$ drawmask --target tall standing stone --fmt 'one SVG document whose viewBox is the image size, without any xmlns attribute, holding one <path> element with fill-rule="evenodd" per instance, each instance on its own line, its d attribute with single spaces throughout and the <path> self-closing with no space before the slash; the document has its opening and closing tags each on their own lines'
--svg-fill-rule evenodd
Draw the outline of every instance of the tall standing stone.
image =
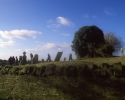
<svg viewBox="0 0 125 100">
<path fill-rule="evenodd" d="M 124 56 L 124 51 L 122 47 L 120 50 L 121 52 L 121 56 Z"/>
<path fill-rule="evenodd" d="M 26 54 L 26 52 L 24 50 L 23 54 L 23 58 L 22 63 L 24 66 L 27 62 L 26 57 L 27 59 Z"/>
<path fill-rule="evenodd" d="M 31 60 L 31 64 L 33 64 L 33 55 L 34 54 L 30 53 Z"/>
<path fill-rule="evenodd" d="M 34 64 L 38 63 L 38 54 L 35 54 L 33 60 Z"/>
<path fill-rule="evenodd" d="M 23 58 L 22 56 L 19 56 L 19 66 L 22 66 Z"/>
<path fill-rule="evenodd" d="M 62 55 L 63 52 L 58 52 L 56 56 L 54 61 L 60 61 L 60 59 Z"/>
</svg>

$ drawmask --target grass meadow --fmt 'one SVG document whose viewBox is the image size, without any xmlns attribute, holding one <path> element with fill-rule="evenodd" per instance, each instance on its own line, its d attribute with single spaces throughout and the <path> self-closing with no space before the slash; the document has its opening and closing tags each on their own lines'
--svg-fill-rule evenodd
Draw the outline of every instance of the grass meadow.
<svg viewBox="0 0 125 100">
<path fill-rule="evenodd" d="M 67 77 L 52 75 L 54 76 L 45 77 L 29 75 L 22 75 L 6 74 L 4 75 L 0 74 L 0 100 L 125 100 L 125 78 L 121 78 L 111 77 L 107 79 L 95 78 L 77 77 L 73 78 L 71 77 Z M 42 65 L 46 65 L 52 63 L 56 64 L 58 66 L 62 66 L 70 64 L 71 65 L 76 66 L 76 67 L 81 65 L 81 67 L 84 62 L 91 62 L 99 66 L 103 63 L 114 64 L 112 63 L 121 62 L 124 66 L 125 64 L 125 57 L 110 57 L 106 58 L 84 58 L 80 60 L 70 61 L 62 62 L 64 61 L 56 62 L 49 62 L 34 64 L 38 67 L 40 67 Z M 23 67 L 27 66 L 25 65 L 26 66 L 21 66 Z M 13 66 L 16 67 L 18 66 Z"/>
</svg>

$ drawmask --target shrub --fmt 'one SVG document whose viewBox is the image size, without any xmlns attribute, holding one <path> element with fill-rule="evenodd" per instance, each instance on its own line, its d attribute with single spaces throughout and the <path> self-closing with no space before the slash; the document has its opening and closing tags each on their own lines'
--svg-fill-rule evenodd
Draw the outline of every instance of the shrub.
<svg viewBox="0 0 125 100">
<path fill-rule="evenodd" d="M 7 68 L 3 67 L 1 70 L 2 75 L 8 74 L 9 72 L 9 68 Z"/>
<path fill-rule="evenodd" d="M 58 67 L 54 64 L 48 64 L 46 67 L 44 75 L 46 74 L 47 75 L 54 75 L 55 68 Z"/>
<path fill-rule="evenodd" d="M 70 76 L 69 72 L 70 68 L 74 67 L 71 65 L 69 65 L 65 67 L 64 72 L 64 76 L 70 77 L 68 76 Z"/>
<path fill-rule="evenodd" d="M 61 66 L 57 67 L 56 68 L 54 74 L 57 75 L 62 76 L 65 68 L 64 66 L 60 67 Z"/>
<path fill-rule="evenodd" d="M 125 77 L 125 65 L 122 65 L 122 73 L 121 71 L 122 77 Z"/>
<path fill-rule="evenodd" d="M 73 67 L 69 69 L 69 76 L 72 77 L 77 77 L 77 75 L 78 71 L 76 67 Z"/>
<path fill-rule="evenodd" d="M 117 76 L 121 76 L 122 70 L 122 66 L 121 62 L 118 62 L 113 64 L 114 71 L 114 75 Z"/>
<path fill-rule="evenodd" d="M 78 68 L 78 76 L 84 76 L 84 68 L 88 66 L 86 64 L 82 64 L 84 65 L 78 66 L 77 70 Z"/>
<path fill-rule="evenodd" d="M 107 63 L 102 63 L 101 69 L 102 68 L 106 69 L 110 67 L 111 66 Z"/>
<path fill-rule="evenodd" d="M 36 65 L 31 65 L 27 67 L 27 69 L 26 73 L 29 75 L 36 75 L 36 71 L 37 67 Z"/>
<path fill-rule="evenodd" d="M 19 72 L 19 75 L 22 75 L 27 74 L 28 67 L 24 66 Z"/>
<path fill-rule="evenodd" d="M 18 75 L 20 70 L 21 70 L 21 67 L 19 67 L 15 66 L 17 67 L 12 67 L 9 72 L 11 74 L 13 74 Z"/>
<path fill-rule="evenodd" d="M 42 67 L 38 67 L 36 70 L 36 75 L 40 76 L 44 75 L 42 74 L 45 73 L 46 66 L 41 66 Z"/>
<path fill-rule="evenodd" d="M 98 68 L 92 71 L 92 77 L 99 77 L 100 75 L 100 68 Z"/>
<path fill-rule="evenodd" d="M 94 64 L 90 62 L 86 64 L 88 65 L 87 66 L 92 70 L 94 70 L 98 68 L 97 65 Z"/>
</svg>

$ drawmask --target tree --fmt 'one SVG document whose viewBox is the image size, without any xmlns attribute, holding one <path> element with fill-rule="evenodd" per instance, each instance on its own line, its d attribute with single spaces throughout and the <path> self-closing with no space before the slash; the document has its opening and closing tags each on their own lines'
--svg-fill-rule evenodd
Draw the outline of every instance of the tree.
<svg viewBox="0 0 125 100">
<path fill-rule="evenodd" d="M 84 56 L 92 57 L 98 55 L 97 53 L 97 49 L 101 47 L 101 46 L 105 44 L 105 41 L 103 31 L 96 26 L 92 25 L 93 26 L 84 26 L 77 31 L 74 36 L 74 38 L 72 42 L 72 46 L 71 44 L 72 49 L 75 53 L 77 57 L 77 58 L 86 57 Z"/>
<path fill-rule="evenodd" d="M 114 48 L 114 53 L 117 54 L 120 49 L 121 48 L 125 45 L 124 44 L 121 38 L 115 35 L 115 33 L 109 32 L 110 33 L 106 33 L 104 37 L 105 38 L 105 42 L 110 45 Z"/>
</svg>

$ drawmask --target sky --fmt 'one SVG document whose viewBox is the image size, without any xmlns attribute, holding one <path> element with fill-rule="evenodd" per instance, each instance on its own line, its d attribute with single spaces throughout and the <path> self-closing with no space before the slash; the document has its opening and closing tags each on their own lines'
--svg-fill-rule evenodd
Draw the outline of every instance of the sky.
<svg viewBox="0 0 125 100">
<path fill-rule="evenodd" d="M 57 52 L 63 52 L 61 59 L 62 60 L 66 57 L 68 61 L 68 56 L 71 52 L 74 60 L 75 59 L 76 59 L 75 53 L 73 52 L 71 47 L 75 32 L 79 30 L 80 27 L 87 26 L 95 25 L 98 27 L 102 30 L 104 34 L 111 32 L 115 33 L 116 36 L 121 37 L 124 43 L 125 41 L 125 34 L 124 36 L 125 30 L 125 0 L 0 0 L 0 59 L 4 59 L 9 60 L 7 59 L 11 56 L 16 56 L 18 57 L 22 55 L 23 55 L 24 50 L 26 52 L 27 60 L 30 59 L 30 53 L 34 54 L 32 55 L 38 54 L 39 60 L 43 59 L 47 59 L 48 52 L 51 56 L 52 60 L 54 60 L 56 56 Z"/>
</svg>

